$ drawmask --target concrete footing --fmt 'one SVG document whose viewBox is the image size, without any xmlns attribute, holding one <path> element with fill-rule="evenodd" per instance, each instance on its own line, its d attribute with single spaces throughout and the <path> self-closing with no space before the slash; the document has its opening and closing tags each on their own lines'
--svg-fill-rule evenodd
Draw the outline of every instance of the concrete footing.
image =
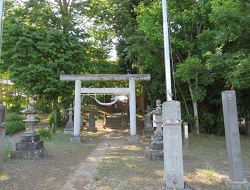
<svg viewBox="0 0 250 190">
<path fill-rule="evenodd" d="M 232 181 L 231 179 L 225 178 L 226 179 L 222 179 L 222 181 L 226 186 L 227 187 L 232 190 L 250 190 L 250 183 L 247 181 L 246 180 L 242 181 Z"/>
<path fill-rule="evenodd" d="M 133 143 L 139 143 L 140 139 L 140 136 L 138 135 L 132 135 L 128 137 L 128 142 Z"/>
<path fill-rule="evenodd" d="M 70 142 L 75 143 L 82 143 L 83 141 L 83 137 L 81 136 L 71 136 L 70 138 Z"/>
</svg>

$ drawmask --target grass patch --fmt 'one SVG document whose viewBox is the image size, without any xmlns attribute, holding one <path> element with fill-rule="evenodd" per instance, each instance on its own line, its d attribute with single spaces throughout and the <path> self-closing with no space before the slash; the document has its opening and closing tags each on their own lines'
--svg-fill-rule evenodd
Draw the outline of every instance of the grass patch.
<svg viewBox="0 0 250 190">
<path fill-rule="evenodd" d="M 144 158 L 146 146 L 148 146 L 150 139 L 142 136 L 141 141 L 142 143 L 135 145 L 124 144 L 121 146 L 116 148 L 112 148 L 112 151 L 105 156 L 94 177 L 94 181 L 91 185 L 90 190 L 99 189 L 112 190 L 117 189 L 121 190 L 132 189 L 164 189 L 165 184 L 164 179 L 164 163 L 160 161 L 152 161 L 148 162 Z M 203 189 L 208 190 L 228 190 L 221 181 L 222 178 L 228 178 L 228 171 L 226 149 L 225 137 L 217 136 L 190 136 L 187 147 L 183 147 L 184 165 L 184 178 L 185 182 L 194 189 L 199 190 Z M 242 141 L 243 161 L 250 157 L 250 153 L 248 150 L 250 139 L 247 138 Z M 247 164 L 244 170 L 249 170 L 250 168 L 249 164 Z"/>
<path fill-rule="evenodd" d="M 122 145 L 112 149 L 104 158 L 100 166 L 98 167 L 96 175 L 94 177 L 94 181 L 89 189 L 93 190 L 96 189 L 102 189 L 102 187 L 106 187 L 103 189 L 111 189 L 124 190 L 128 189 L 139 190 L 147 188 L 148 189 L 158 189 L 164 186 L 163 179 L 164 172 L 163 171 L 163 162 L 149 162 L 144 159 L 145 151 L 145 144 L 130 145 L 126 143 Z"/>
<path fill-rule="evenodd" d="M 57 127 L 57 131 L 48 139 L 44 143 L 45 147 L 49 154 L 48 158 L 35 160 L 7 160 L 4 165 L 4 176 L 3 173 L 0 182 L 0 189 L 8 190 L 17 189 L 29 189 L 38 190 L 42 189 L 51 190 L 58 190 L 62 188 L 68 176 L 72 174 L 80 163 L 84 162 L 89 155 L 97 146 L 108 132 L 99 130 L 95 133 L 85 131 L 81 134 L 83 137 L 83 143 L 69 143 L 71 134 L 64 134 Z M 110 147 L 102 159 L 93 177 L 93 181 L 88 188 L 88 190 L 160 190 L 165 189 L 164 174 L 164 163 L 160 161 L 146 161 L 145 156 L 146 147 L 149 145 L 150 137 L 141 136 L 140 143 L 131 145 L 127 141 L 130 132 L 124 133 L 119 131 L 112 137 L 112 141 L 109 144 Z M 190 135 L 188 142 L 183 148 L 184 179 L 191 188 L 197 190 L 228 190 L 221 181 L 222 178 L 228 178 L 228 172 L 225 137 L 209 136 L 198 136 Z M 250 156 L 250 138 L 241 137 L 242 157 L 247 181 L 250 181 L 250 164 L 249 160 Z"/>
<path fill-rule="evenodd" d="M 212 165 L 208 164 L 206 167 L 205 171 L 204 169 L 206 176 L 207 180 L 210 181 L 214 180 L 215 176 L 214 173 L 215 173 L 214 169 Z"/>
<path fill-rule="evenodd" d="M 1 172 L 0 173 L 0 182 L 6 180 L 10 179 L 8 178 L 10 177 L 5 174 Z"/>
<path fill-rule="evenodd" d="M 26 189 L 41 190 L 39 189 L 53 190 L 62 189 L 63 185 L 67 179 L 67 177 L 73 173 L 78 165 L 85 160 L 101 141 L 105 133 L 99 132 L 94 134 L 86 132 L 82 134 L 84 138 L 83 143 L 70 143 L 70 134 L 64 134 L 58 130 L 51 137 L 51 138 L 44 141 L 44 146 L 48 153 L 48 157 L 40 159 L 32 160 L 21 160 L 17 159 L 13 160 L 9 159 L 5 161 L 3 171 L 5 175 L 0 176 L 5 180 L 0 180 L 0 189 L 8 190 L 17 189 Z"/>
</svg>

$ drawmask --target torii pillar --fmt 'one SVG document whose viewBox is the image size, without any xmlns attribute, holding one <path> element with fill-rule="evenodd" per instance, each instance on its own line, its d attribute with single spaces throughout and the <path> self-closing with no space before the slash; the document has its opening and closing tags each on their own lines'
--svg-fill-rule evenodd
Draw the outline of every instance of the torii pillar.
<svg viewBox="0 0 250 190">
<path fill-rule="evenodd" d="M 135 84 L 135 80 L 150 80 L 150 75 L 148 74 L 63 74 L 61 75 L 60 76 L 60 80 L 65 81 L 75 81 L 75 95 L 74 116 L 74 136 L 71 137 L 70 141 L 73 142 L 82 142 L 82 136 L 81 138 L 80 134 L 81 102 L 81 81 L 94 81 L 92 80 L 99 81 L 112 81 L 129 80 L 130 102 L 130 137 L 127 139 L 131 142 L 139 142 L 139 137 L 136 132 L 136 101 Z"/>
</svg>

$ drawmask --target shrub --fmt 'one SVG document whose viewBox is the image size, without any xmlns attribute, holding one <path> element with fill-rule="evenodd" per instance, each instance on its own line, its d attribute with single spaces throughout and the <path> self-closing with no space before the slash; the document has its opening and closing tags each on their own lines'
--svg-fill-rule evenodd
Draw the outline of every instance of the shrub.
<svg viewBox="0 0 250 190">
<path fill-rule="evenodd" d="M 47 127 L 42 127 L 44 128 L 40 128 L 38 131 L 38 132 L 41 137 L 45 137 L 46 139 L 49 138 L 50 139 L 52 135 L 52 130 Z"/>
<path fill-rule="evenodd" d="M 10 135 L 23 130 L 25 129 L 25 123 L 23 121 L 24 119 L 25 118 L 16 113 L 9 113 L 8 115 L 7 113 L 6 122 L 6 135 Z"/>
<path fill-rule="evenodd" d="M 62 116 L 60 111 L 58 111 L 57 114 L 57 119 L 56 123 L 54 120 L 54 116 L 53 112 L 49 115 L 48 120 L 48 124 L 52 127 L 53 122 L 55 126 L 60 127 L 62 126 Z"/>
<path fill-rule="evenodd" d="M 183 120 L 183 121 L 188 122 L 188 123 L 190 127 L 189 131 L 193 132 L 196 131 L 195 125 L 196 119 L 194 116 L 190 115 L 184 115 L 182 116 Z"/>
</svg>

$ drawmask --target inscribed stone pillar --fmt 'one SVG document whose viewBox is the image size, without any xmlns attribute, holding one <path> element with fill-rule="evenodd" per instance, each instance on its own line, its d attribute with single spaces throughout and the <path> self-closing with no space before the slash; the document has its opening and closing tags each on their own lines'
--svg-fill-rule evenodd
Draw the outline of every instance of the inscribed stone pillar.
<svg viewBox="0 0 250 190">
<path fill-rule="evenodd" d="M 176 101 L 166 101 L 168 102 L 164 102 L 162 107 L 163 111 L 163 136 L 164 158 L 164 173 L 166 185 L 166 189 L 184 189 L 183 165 L 182 145 L 181 124 L 181 119 L 180 102 Z"/>
<path fill-rule="evenodd" d="M 4 152 L 5 136 L 6 120 L 6 110 L 5 105 L 4 107 L 1 103 L 0 106 L 0 172 L 1 172 L 3 168 Z"/>
<path fill-rule="evenodd" d="M 229 91 L 223 91 L 222 94 L 223 113 L 224 117 L 224 122 L 226 139 L 227 151 L 227 155 L 229 170 L 229 176 L 232 181 L 242 181 L 244 180 L 243 171 L 243 166 L 241 156 L 241 150 L 239 133 L 238 118 L 236 102 L 236 98 L 235 91 L 231 90 Z"/>
<path fill-rule="evenodd" d="M 75 94 L 74 111 L 74 136 L 80 136 L 80 129 L 81 113 L 81 80 L 77 79 L 75 82 Z"/>
<path fill-rule="evenodd" d="M 87 130 L 94 132 L 98 131 L 97 130 L 97 128 L 95 126 L 95 120 L 94 111 L 92 108 L 89 113 L 89 126 Z"/>
<path fill-rule="evenodd" d="M 143 134 L 146 136 L 151 136 L 154 130 L 153 129 L 153 124 L 151 118 L 151 109 L 150 111 L 149 106 L 147 110 L 146 109 L 146 114 L 144 118 L 144 129 Z"/>
<path fill-rule="evenodd" d="M 250 183 L 245 180 L 244 177 L 243 166 L 242 162 L 241 153 L 240 138 L 239 133 L 238 118 L 236 102 L 236 98 L 235 91 L 231 90 L 229 91 L 223 91 L 222 94 L 223 113 L 224 117 L 224 123 L 226 139 L 227 153 L 227 157 L 229 169 L 229 179 L 223 179 L 224 184 L 230 189 L 237 190 L 241 190 L 245 189 L 246 190 L 250 189 Z"/>
</svg>

